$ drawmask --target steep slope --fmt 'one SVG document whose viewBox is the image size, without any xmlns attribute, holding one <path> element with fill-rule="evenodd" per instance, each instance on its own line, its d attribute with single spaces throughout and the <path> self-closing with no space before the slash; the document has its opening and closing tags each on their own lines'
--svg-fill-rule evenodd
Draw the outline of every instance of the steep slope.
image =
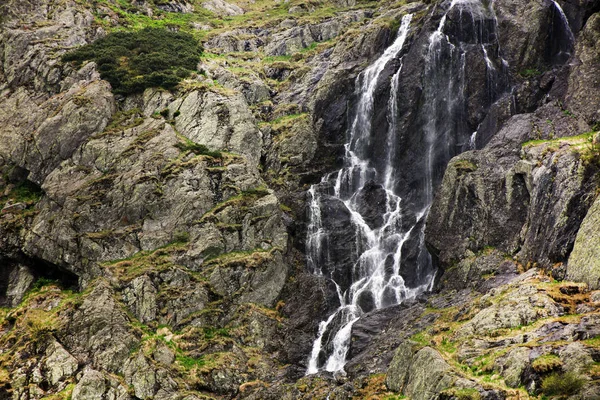
<svg viewBox="0 0 600 400">
<path fill-rule="evenodd" d="M 375 398 L 505 398 L 574 393 L 589 399 L 598 398 L 598 292 L 597 247 L 598 140 L 600 3 L 497 0 L 485 5 L 494 13 L 477 20 L 462 11 L 480 1 L 236 1 L 143 1 L 9 0 L 0 5 L 0 203 L 0 303 L 0 398 L 30 399 Z M 408 241 L 407 259 L 415 259 L 418 240 L 426 242 L 437 272 L 436 293 L 364 315 L 352 328 L 346 374 L 304 376 L 319 323 L 338 307 L 336 289 L 327 277 L 314 275 L 305 266 L 308 188 L 342 165 L 349 119 L 359 101 L 354 91 L 356 78 L 393 43 L 403 16 L 413 15 L 404 50 L 386 65 L 373 96 L 373 110 L 388 110 L 391 82 L 399 63 L 394 168 L 407 172 L 393 184 L 407 204 L 426 204 L 417 188 L 429 185 L 433 198 L 424 234 Z M 119 30 L 137 30 L 150 26 L 191 33 L 205 48 L 197 70 L 173 90 L 147 89 L 141 94 L 115 95 L 93 61 L 77 67 L 60 59 L 68 51 Z M 327 209 L 340 242 L 331 266 L 347 272 L 352 229 L 338 203 Z M 375 139 L 366 151 L 381 161 L 391 123 L 384 112 L 372 113 Z M 478 50 L 429 62 L 431 37 L 437 30 L 453 46 Z M 447 123 L 454 128 L 442 147 L 433 148 L 423 134 L 438 132 Z M 442 155 L 427 173 L 419 156 L 427 146 Z M 457 110 L 441 111 L 442 91 L 459 98 Z M 482 24 L 493 25 L 489 37 L 477 36 Z M 464 74 L 458 86 L 452 84 L 459 70 Z M 558 282 L 566 278 L 585 283 Z"/>
</svg>

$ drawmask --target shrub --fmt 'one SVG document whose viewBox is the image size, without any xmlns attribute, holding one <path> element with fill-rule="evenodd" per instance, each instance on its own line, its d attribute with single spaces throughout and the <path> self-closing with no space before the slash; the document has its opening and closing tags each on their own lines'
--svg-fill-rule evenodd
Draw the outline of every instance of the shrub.
<svg viewBox="0 0 600 400">
<path fill-rule="evenodd" d="M 146 28 L 138 31 L 122 32 L 114 32 L 90 44 L 86 45 L 66 54 L 61 58 L 65 62 L 74 62 L 77 67 L 85 61 L 95 61 L 102 78 L 108 81 L 116 94 L 128 94 L 141 92 L 150 87 L 160 87 L 166 89 L 172 89 L 183 79 L 189 76 L 191 72 L 195 70 L 202 53 L 202 47 L 190 34 L 182 32 L 174 32 L 166 29 L 152 28 Z"/>
<path fill-rule="evenodd" d="M 584 383 L 584 380 L 574 373 L 568 372 L 563 374 L 557 373 L 553 373 L 542 380 L 542 392 L 547 395 L 551 396 L 556 395 L 571 395 L 577 393 L 582 387 Z"/>
</svg>

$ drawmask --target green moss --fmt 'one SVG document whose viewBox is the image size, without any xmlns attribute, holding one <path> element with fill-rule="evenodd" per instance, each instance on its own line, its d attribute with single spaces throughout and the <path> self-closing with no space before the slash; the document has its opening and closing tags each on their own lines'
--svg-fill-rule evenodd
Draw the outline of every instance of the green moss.
<svg viewBox="0 0 600 400">
<path fill-rule="evenodd" d="M 205 357 L 202 357 L 196 358 L 180 354 L 177 354 L 176 359 L 176 360 L 184 369 L 189 370 L 196 368 L 199 368 L 205 366 L 206 362 L 204 358 Z"/>
<path fill-rule="evenodd" d="M 126 259 L 107 262 L 102 265 L 124 281 L 129 281 L 149 271 L 162 271 L 179 266 L 173 262 L 174 256 L 182 252 L 186 251 L 187 247 L 184 243 L 175 241 L 167 245 L 159 248 L 153 251 L 141 251 Z"/>
<path fill-rule="evenodd" d="M 526 69 L 519 72 L 519 75 L 524 78 L 527 79 L 533 78 L 541 75 L 543 73 L 536 68 L 529 68 L 531 69 Z"/>
<path fill-rule="evenodd" d="M 420 332 L 413 335 L 409 338 L 410 340 L 419 344 L 423 346 L 429 346 L 431 341 L 431 340 L 430 336 L 426 333 L 424 332 Z"/>
<path fill-rule="evenodd" d="M 41 277 L 32 285 L 30 290 L 38 291 L 42 288 L 46 286 L 53 285 L 58 285 L 58 281 L 56 280 Z"/>
<path fill-rule="evenodd" d="M 216 223 L 218 222 L 216 215 L 220 212 L 229 207 L 234 207 L 238 208 L 240 212 L 246 211 L 256 200 L 269 194 L 269 190 L 264 187 L 258 187 L 256 188 L 252 188 L 245 191 L 241 191 L 239 195 L 233 196 L 222 202 L 216 205 L 202 216 L 198 222 L 199 223 L 204 223 L 208 221 Z"/>
<path fill-rule="evenodd" d="M 88 45 L 83 46 L 62 56 L 63 62 L 74 62 L 77 66 L 86 61 L 95 61 L 102 78 L 108 81 L 112 86 L 114 92 L 118 94 L 128 94 L 141 92 L 150 87 L 158 87 L 166 89 L 173 89 L 184 78 L 188 77 L 199 61 L 202 49 L 198 42 L 189 34 L 182 32 L 173 32 L 167 29 L 151 28 L 145 28 L 139 31 L 127 32 L 114 32 Z"/>
<path fill-rule="evenodd" d="M 52 395 L 42 397 L 41 400 L 71 400 L 73 391 L 75 387 L 75 383 L 70 383 L 72 384 L 67 385 L 64 389 L 57 393 Z"/>
<path fill-rule="evenodd" d="M 472 172 L 477 170 L 477 165 L 471 161 L 462 159 L 453 163 L 454 168 L 458 171 L 467 172 Z"/>
<path fill-rule="evenodd" d="M 218 151 L 212 151 L 208 149 L 205 145 L 196 143 L 189 140 L 185 140 L 187 141 L 176 143 L 176 147 L 183 152 L 191 152 L 197 155 L 205 155 L 214 158 L 222 158 L 222 153 Z"/>
<path fill-rule="evenodd" d="M 539 357 L 535 359 L 532 363 L 532 368 L 537 372 L 543 373 L 558 369 L 563 365 L 559 357 L 555 355 L 551 354 L 547 354 Z"/>
<path fill-rule="evenodd" d="M 531 140 L 521 144 L 523 148 L 531 146 L 535 146 L 545 144 L 552 146 L 557 146 L 563 142 L 575 146 L 587 146 L 590 142 L 590 138 L 592 138 L 595 132 L 588 132 L 583 134 L 575 136 L 562 137 L 558 138 L 545 140 L 543 139 Z"/>
<path fill-rule="evenodd" d="M 25 180 L 18 183 L 5 195 L 0 195 L 0 209 L 8 202 L 17 203 L 24 203 L 27 208 L 37 203 L 42 197 L 44 193 L 40 187 L 34 183 L 28 180 Z M 21 210 L 20 215 L 27 210 Z"/>
<path fill-rule="evenodd" d="M 451 340 L 448 339 L 444 337 L 441 342 L 439 347 L 445 352 L 450 354 L 454 354 L 457 350 L 457 344 Z"/>
<path fill-rule="evenodd" d="M 189 242 L 190 238 L 190 234 L 188 232 L 182 231 L 178 231 L 174 233 L 173 238 L 173 242 L 176 243 L 185 243 Z"/>
</svg>

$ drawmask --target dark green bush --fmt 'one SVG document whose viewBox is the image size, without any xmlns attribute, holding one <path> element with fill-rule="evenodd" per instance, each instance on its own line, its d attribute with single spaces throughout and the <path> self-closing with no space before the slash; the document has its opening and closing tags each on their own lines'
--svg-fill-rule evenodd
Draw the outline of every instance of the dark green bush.
<svg viewBox="0 0 600 400">
<path fill-rule="evenodd" d="M 112 85 L 115 94 L 128 94 L 141 92 L 149 87 L 160 87 L 166 89 L 172 89 L 183 79 L 189 76 L 191 72 L 195 70 L 202 53 L 202 47 L 190 34 L 182 32 L 174 32 L 169 30 L 156 28 L 146 28 L 138 31 L 122 32 L 115 32 L 88 45 L 83 46 L 66 54 L 62 58 L 64 62 L 74 62 L 78 67 L 85 61 L 95 61 L 102 78 L 106 80 Z"/>
<path fill-rule="evenodd" d="M 551 396 L 558 395 L 571 395 L 580 391 L 584 384 L 584 380 L 574 373 L 570 372 L 565 373 L 553 373 L 544 378 L 542 382 L 542 392 L 547 395 Z"/>
</svg>

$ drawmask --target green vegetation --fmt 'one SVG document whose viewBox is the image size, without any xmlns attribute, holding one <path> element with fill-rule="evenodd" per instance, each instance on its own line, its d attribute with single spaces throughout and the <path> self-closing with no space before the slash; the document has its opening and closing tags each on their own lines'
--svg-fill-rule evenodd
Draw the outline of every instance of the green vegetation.
<svg viewBox="0 0 600 400">
<path fill-rule="evenodd" d="M 124 281 L 129 281 L 150 271 L 162 271 L 179 266 L 173 260 L 175 255 L 179 254 L 187 249 L 186 245 L 183 241 L 177 242 L 176 240 L 171 243 L 152 251 L 141 251 L 126 259 L 109 262 L 102 264 L 110 271 Z"/>
<path fill-rule="evenodd" d="M 542 73 L 541 71 L 536 68 L 529 68 L 531 69 L 526 69 L 524 70 L 519 72 L 519 75 L 524 78 L 527 79 L 533 78 L 541 75 Z"/>
<path fill-rule="evenodd" d="M 178 231 L 174 233 L 173 238 L 173 242 L 176 243 L 185 243 L 189 242 L 190 238 L 190 234 L 188 232 L 182 231 Z"/>
<path fill-rule="evenodd" d="M 111 122 L 107 126 L 102 133 L 95 136 L 100 138 L 101 136 L 115 134 L 135 127 L 141 125 L 144 121 L 143 113 L 139 108 L 135 108 L 130 110 L 124 111 L 119 111 L 113 115 Z"/>
<path fill-rule="evenodd" d="M 216 214 L 222 211 L 228 207 L 235 207 L 244 213 L 258 199 L 263 197 L 269 194 L 269 191 L 263 187 L 257 187 L 244 191 L 240 191 L 236 188 L 239 192 L 239 194 L 231 197 L 222 202 L 217 204 L 211 209 L 206 212 L 197 222 L 202 223 L 209 221 L 212 222 L 217 222 Z"/>
<path fill-rule="evenodd" d="M 415 334 L 410 337 L 410 340 L 419 344 L 423 346 L 427 346 L 430 345 L 431 341 L 429 335 L 424 332 L 420 332 Z"/>
<path fill-rule="evenodd" d="M 38 291 L 42 288 L 46 286 L 53 285 L 59 285 L 59 281 L 42 277 L 41 277 L 33 284 L 30 290 L 34 291 Z"/>
<path fill-rule="evenodd" d="M 195 368 L 203 367 L 204 366 L 206 362 L 205 363 L 204 357 L 196 358 L 188 356 L 181 354 L 177 354 L 176 359 L 177 361 L 184 369 L 189 370 Z"/>
<path fill-rule="evenodd" d="M 532 368 L 537 372 L 543 373 L 558 369 L 562 366 L 562 362 L 558 356 L 551 354 L 547 354 L 539 357 L 532 362 Z"/>
<path fill-rule="evenodd" d="M 473 163 L 473 162 L 469 160 L 462 159 L 457 161 L 453 164 L 456 170 L 460 172 L 472 172 L 477 170 L 477 165 Z"/>
<path fill-rule="evenodd" d="M 166 89 L 173 89 L 183 79 L 189 76 L 191 72 L 195 71 L 202 52 L 202 48 L 195 38 L 188 33 L 171 31 L 166 29 L 154 28 L 146 28 L 138 31 L 128 32 L 113 32 L 91 44 L 86 45 L 66 54 L 62 58 L 64 62 L 74 62 L 77 66 L 86 61 L 96 61 L 102 78 L 111 84 L 114 92 L 118 94 L 128 94 L 141 92 L 150 87 L 158 87 Z"/>
<path fill-rule="evenodd" d="M 542 380 L 542 392 L 547 395 L 551 396 L 556 395 L 571 395 L 577 393 L 583 386 L 584 380 L 576 374 L 571 372 L 565 373 L 553 373 Z"/>
<path fill-rule="evenodd" d="M 53 395 L 43 397 L 41 400 L 71 400 L 72 398 L 72 393 L 75 387 L 75 383 L 72 383 L 67 385 L 64 389 L 57 393 Z"/>
<path fill-rule="evenodd" d="M 541 139 L 532 140 L 522 143 L 523 148 L 531 146 L 535 146 L 543 144 L 547 144 L 550 146 L 556 146 L 562 143 L 566 143 L 572 146 L 580 147 L 584 147 L 588 146 L 594 136 L 595 132 L 587 132 L 580 135 L 574 136 L 561 137 L 547 140 Z"/>
<path fill-rule="evenodd" d="M 245 268 L 255 268 L 273 259 L 273 254 L 278 251 L 282 251 L 278 248 L 274 247 L 267 250 L 259 248 L 247 251 L 237 251 L 220 254 L 205 261 L 207 267 L 226 267 L 241 266 Z"/>
<path fill-rule="evenodd" d="M 14 203 L 24 203 L 27 205 L 31 205 L 36 203 L 42 198 L 43 192 L 40 187 L 31 181 L 26 180 L 18 183 L 12 188 L 6 196 L 0 196 L 0 204 L 6 203 L 6 201 L 10 200 Z"/>
<path fill-rule="evenodd" d="M 222 158 L 222 153 L 218 151 L 213 151 L 209 149 L 205 145 L 196 143 L 188 139 L 184 142 L 176 143 L 176 147 L 183 152 L 188 152 L 188 151 L 192 152 L 197 155 L 205 155 L 214 158 Z"/>
</svg>

